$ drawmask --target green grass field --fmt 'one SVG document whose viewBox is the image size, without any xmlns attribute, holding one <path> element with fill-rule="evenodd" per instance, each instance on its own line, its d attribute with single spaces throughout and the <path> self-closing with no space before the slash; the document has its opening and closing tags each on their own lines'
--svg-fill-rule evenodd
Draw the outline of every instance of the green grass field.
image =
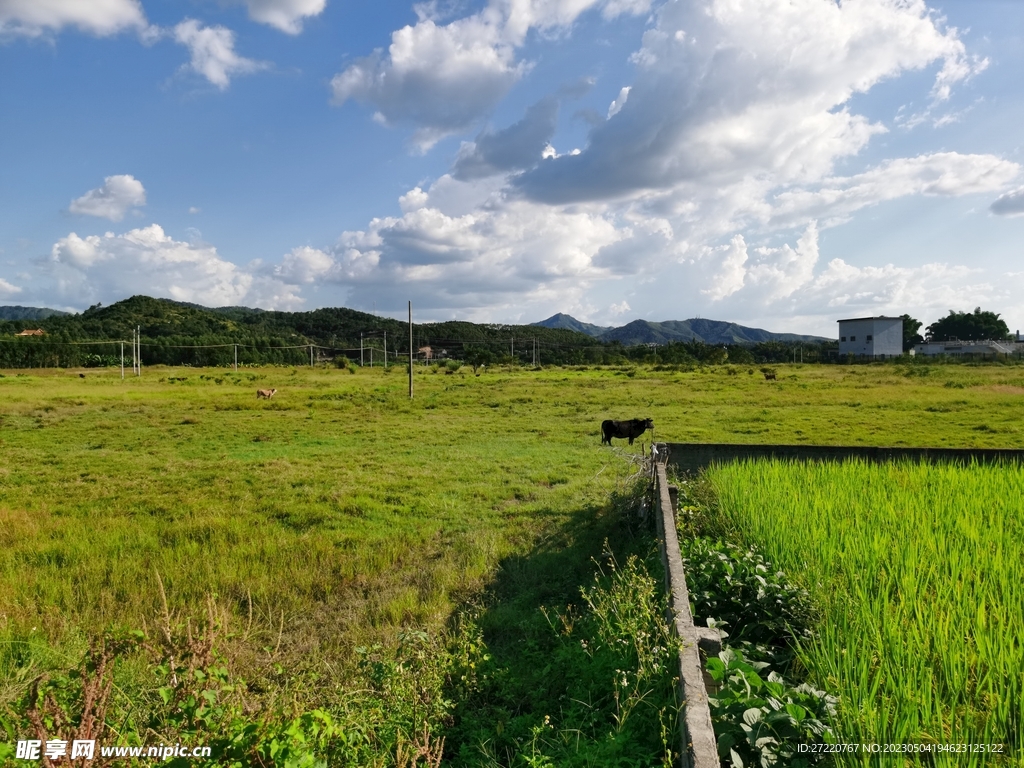
<svg viewBox="0 0 1024 768">
<path fill-rule="evenodd" d="M 821 613 L 816 622 L 816 636 L 800 654 L 814 680 L 840 696 L 840 742 L 889 744 L 1001 744 L 1004 757 L 1024 747 L 1024 467 L 975 466 L 873 465 L 860 462 L 791 464 L 775 462 L 746 462 L 719 467 L 708 473 L 725 519 L 743 540 L 761 546 L 770 560 L 808 588 Z M 1000 760 L 988 753 L 923 755 L 924 765 L 990 765 Z M 850 756 L 848 764 L 894 764 L 892 755 Z"/>
<path fill-rule="evenodd" d="M 82 652 L 89 639 L 110 625 L 151 626 L 160 612 L 159 572 L 173 611 L 200 616 L 209 594 L 235 629 L 236 658 L 271 659 L 283 671 L 272 684 L 287 699 L 293 680 L 315 674 L 314 700 L 341 695 L 357 644 L 392 643 L 399 628 L 439 629 L 460 605 L 491 604 L 483 630 L 493 639 L 536 607 L 577 592 L 611 525 L 601 514 L 629 467 L 623 452 L 599 445 L 602 418 L 652 417 L 658 440 L 886 445 L 1024 447 L 1024 369 L 1015 366 L 779 366 L 779 382 L 765 382 L 759 373 L 725 366 L 690 371 L 633 369 L 458 372 L 418 369 L 412 402 L 403 371 L 269 368 L 241 370 L 152 368 L 122 382 L 117 372 L 4 371 L 0 383 L 0 683 L 0 701 L 10 701 L 37 670 Z M 256 387 L 277 387 L 273 401 L 256 401 Z"/>
</svg>

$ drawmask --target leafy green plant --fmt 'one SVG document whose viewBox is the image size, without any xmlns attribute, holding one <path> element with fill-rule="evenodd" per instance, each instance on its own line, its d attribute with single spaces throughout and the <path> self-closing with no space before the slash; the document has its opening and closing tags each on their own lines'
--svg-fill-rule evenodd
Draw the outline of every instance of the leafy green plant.
<svg viewBox="0 0 1024 768">
<path fill-rule="evenodd" d="M 716 657 L 707 659 L 706 668 L 718 689 L 709 698 L 719 755 L 733 767 L 786 765 L 795 768 L 804 768 L 825 762 L 830 754 L 800 750 L 800 746 L 835 742 L 835 736 L 828 723 L 834 717 L 837 699 L 805 683 L 794 687 L 775 671 L 767 671 L 769 663 L 749 660 L 737 649 L 726 648 Z"/>
<path fill-rule="evenodd" d="M 691 539 L 683 537 L 680 544 L 686 570 L 694 621 L 699 624 L 714 620 L 716 626 L 725 626 L 733 643 L 746 642 L 774 647 L 781 650 L 792 645 L 792 639 L 808 637 L 811 612 L 808 594 L 805 590 L 789 582 L 783 572 L 774 568 L 754 547 L 743 548 L 734 544 L 700 537 Z"/>
</svg>

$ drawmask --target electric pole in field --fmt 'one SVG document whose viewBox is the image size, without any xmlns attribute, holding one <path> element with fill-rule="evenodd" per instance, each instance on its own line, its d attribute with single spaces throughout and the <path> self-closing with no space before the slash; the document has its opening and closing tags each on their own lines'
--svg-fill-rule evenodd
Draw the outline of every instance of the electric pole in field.
<svg viewBox="0 0 1024 768">
<path fill-rule="evenodd" d="M 409 396 L 412 400 L 414 393 L 413 370 L 413 336 L 412 311 L 411 299 L 408 303 L 409 331 Z"/>
</svg>

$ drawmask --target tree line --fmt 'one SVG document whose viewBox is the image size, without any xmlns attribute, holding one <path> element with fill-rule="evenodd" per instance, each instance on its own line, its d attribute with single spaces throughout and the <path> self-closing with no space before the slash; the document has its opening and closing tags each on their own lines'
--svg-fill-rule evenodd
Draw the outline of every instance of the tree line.
<svg viewBox="0 0 1024 768">
<path fill-rule="evenodd" d="M 978 307 L 972 312 L 957 312 L 952 310 L 945 316 L 926 327 L 924 337 L 919 332 L 923 323 L 907 314 L 902 315 L 903 323 L 904 351 L 908 351 L 916 345 L 925 342 L 939 342 L 963 340 L 1006 340 L 1012 338 L 1010 330 L 997 312 L 985 311 Z"/>
</svg>

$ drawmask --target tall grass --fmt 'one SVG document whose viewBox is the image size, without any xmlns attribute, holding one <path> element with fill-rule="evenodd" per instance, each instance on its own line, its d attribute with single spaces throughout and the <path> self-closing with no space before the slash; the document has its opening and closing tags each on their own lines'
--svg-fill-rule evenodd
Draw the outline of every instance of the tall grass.
<svg viewBox="0 0 1024 768">
<path fill-rule="evenodd" d="M 750 543 L 757 543 L 775 563 L 805 584 L 821 611 L 816 637 L 802 648 L 802 659 L 815 679 L 840 695 L 840 741 L 887 744 L 939 743 L 1001 744 L 1012 755 L 1024 745 L 1024 468 L 984 466 L 870 465 L 859 462 L 788 464 L 772 461 L 719 466 L 709 473 L 724 521 Z M 906 758 L 924 764 L 988 765 L 1014 759 L 972 753 Z M 844 758 L 853 763 L 894 765 L 893 755 L 861 755 Z"/>
</svg>

